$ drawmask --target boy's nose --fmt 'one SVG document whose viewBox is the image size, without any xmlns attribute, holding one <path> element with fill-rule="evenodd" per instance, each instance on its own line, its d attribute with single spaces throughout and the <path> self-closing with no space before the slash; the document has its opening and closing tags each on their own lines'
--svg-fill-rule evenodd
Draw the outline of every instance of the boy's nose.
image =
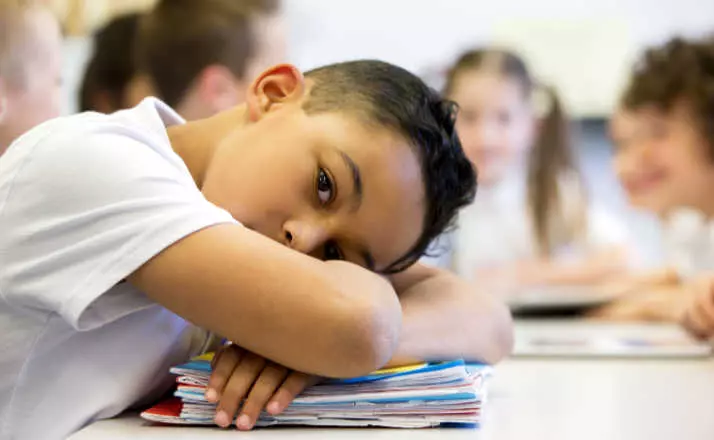
<svg viewBox="0 0 714 440">
<path fill-rule="evenodd" d="M 329 235 L 326 227 L 316 222 L 311 222 L 295 220 L 290 220 L 284 224 L 284 240 L 286 245 L 291 248 L 302 253 L 309 254 L 313 253 L 323 244 L 327 241 Z"/>
</svg>

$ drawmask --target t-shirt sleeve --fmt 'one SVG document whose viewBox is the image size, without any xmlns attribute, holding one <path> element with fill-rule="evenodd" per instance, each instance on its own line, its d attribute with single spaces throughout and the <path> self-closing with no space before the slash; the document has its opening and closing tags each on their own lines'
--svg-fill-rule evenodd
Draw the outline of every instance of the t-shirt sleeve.
<svg viewBox="0 0 714 440">
<path fill-rule="evenodd" d="M 183 163 L 168 147 L 153 148 L 142 138 L 117 130 L 113 132 L 68 133 L 49 136 L 33 145 L 28 145 L 25 157 L 12 171 L 12 180 L 6 181 L 5 201 L 0 200 L 0 252 L 0 293 L 9 305 L 32 312 L 57 313 L 78 330 L 95 328 L 139 309 L 154 305 L 146 296 L 131 288 L 122 288 L 124 279 L 150 259 L 175 242 L 201 229 L 222 223 L 234 222 L 230 214 L 207 201 L 195 185 Z"/>
</svg>

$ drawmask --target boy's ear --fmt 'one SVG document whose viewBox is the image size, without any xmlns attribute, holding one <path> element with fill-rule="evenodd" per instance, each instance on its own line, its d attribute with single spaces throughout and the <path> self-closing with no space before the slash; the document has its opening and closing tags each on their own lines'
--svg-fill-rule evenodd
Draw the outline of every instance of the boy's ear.
<svg viewBox="0 0 714 440">
<path fill-rule="evenodd" d="M 294 66 L 289 64 L 280 64 L 266 70 L 255 79 L 248 90 L 246 97 L 246 101 L 250 121 L 256 121 L 269 112 L 280 108 L 286 104 L 300 102 L 304 97 L 306 93 L 305 79 L 301 72 Z"/>
</svg>

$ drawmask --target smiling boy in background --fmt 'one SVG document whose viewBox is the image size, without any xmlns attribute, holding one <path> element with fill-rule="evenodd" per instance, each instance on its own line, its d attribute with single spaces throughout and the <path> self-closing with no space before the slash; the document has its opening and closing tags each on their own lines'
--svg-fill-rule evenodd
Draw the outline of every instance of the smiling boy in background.
<svg viewBox="0 0 714 440">
<path fill-rule="evenodd" d="M 595 315 L 606 319 L 684 321 L 688 328 L 706 337 L 714 334 L 714 301 L 709 274 L 714 268 L 714 116 L 714 39 L 687 40 L 675 38 L 662 45 L 646 50 L 635 68 L 618 110 L 611 123 L 612 138 L 616 147 L 614 166 L 631 205 L 656 214 L 663 221 L 667 266 L 657 273 L 628 281 L 633 292 L 612 304 L 597 311 Z"/>
</svg>

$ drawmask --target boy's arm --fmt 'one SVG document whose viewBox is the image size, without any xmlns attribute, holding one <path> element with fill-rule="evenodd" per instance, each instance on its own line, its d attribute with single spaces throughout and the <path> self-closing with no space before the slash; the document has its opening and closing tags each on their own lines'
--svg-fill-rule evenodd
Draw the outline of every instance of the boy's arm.
<svg viewBox="0 0 714 440">
<path fill-rule="evenodd" d="M 299 253 L 246 228 L 236 225 L 220 225 L 201 230 L 179 241 L 151 259 L 129 277 L 129 281 L 155 301 L 195 324 L 228 338 L 245 349 L 292 369 L 322 376 L 348 377 L 364 374 L 386 363 L 398 341 L 401 318 L 399 303 L 392 287 L 386 280 L 353 264 L 337 261 L 323 262 Z"/>
<path fill-rule="evenodd" d="M 491 295 L 484 293 L 447 271 L 417 264 L 404 272 L 390 277 L 398 294 L 402 307 L 402 329 L 398 347 L 389 365 L 393 366 L 429 360 L 439 360 L 459 358 L 495 363 L 510 353 L 513 343 L 513 333 L 511 316 L 506 306 Z"/>
</svg>

